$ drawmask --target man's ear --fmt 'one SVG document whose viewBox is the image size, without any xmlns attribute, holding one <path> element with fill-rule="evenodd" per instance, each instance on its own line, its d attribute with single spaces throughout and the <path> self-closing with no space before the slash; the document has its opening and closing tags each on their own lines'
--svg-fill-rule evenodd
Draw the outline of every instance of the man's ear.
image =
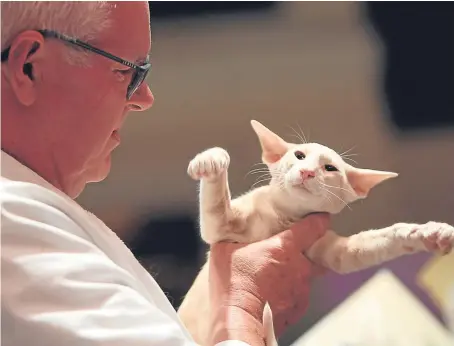
<svg viewBox="0 0 454 346">
<path fill-rule="evenodd" d="M 30 30 L 18 35 L 11 43 L 7 60 L 1 64 L 6 68 L 5 74 L 6 78 L 10 85 L 18 101 L 25 106 L 29 106 L 35 102 L 36 98 L 36 89 L 34 64 L 37 62 L 40 51 L 44 44 L 44 38 L 39 32 Z"/>
<path fill-rule="evenodd" d="M 276 134 L 260 123 L 252 119 L 251 124 L 257 135 L 261 145 L 262 151 L 262 161 L 266 164 L 271 164 L 276 162 L 280 160 L 283 155 L 287 152 L 289 148 L 289 144 Z"/>
</svg>

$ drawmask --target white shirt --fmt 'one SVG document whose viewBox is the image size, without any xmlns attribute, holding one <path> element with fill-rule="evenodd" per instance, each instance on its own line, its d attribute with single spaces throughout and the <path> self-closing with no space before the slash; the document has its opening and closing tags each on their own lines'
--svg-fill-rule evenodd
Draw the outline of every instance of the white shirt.
<svg viewBox="0 0 454 346">
<path fill-rule="evenodd" d="M 28 346 L 32 345 L 59 346 L 196 346 L 162 290 L 148 272 L 143 268 L 125 245 L 103 222 L 85 210 L 74 201 L 29 169 L 2 151 L 1 162 L 0 198 L 2 206 L 1 213 L 1 329 L 3 346 Z M 224 341 L 217 346 L 248 346 L 241 341 Z M 194 316 L 194 318 L 208 318 L 205 316 Z"/>
</svg>

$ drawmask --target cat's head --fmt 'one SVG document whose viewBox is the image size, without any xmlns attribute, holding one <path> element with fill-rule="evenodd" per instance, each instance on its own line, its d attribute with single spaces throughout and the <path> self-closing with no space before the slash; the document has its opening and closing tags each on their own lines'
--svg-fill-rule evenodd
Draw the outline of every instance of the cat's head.
<svg viewBox="0 0 454 346">
<path fill-rule="evenodd" d="M 270 184 L 277 186 L 286 191 L 291 203 L 296 203 L 314 210 L 338 213 L 349 203 L 367 197 L 371 189 L 380 183 L 390 178 L 396 177 L 397 173 L 357 168 L 345 162 L 340 155 L 330 148 L 316 143 L 296 144 L 288 143 L 263 125 L 252 119 L 251 124 L 259 139 L 262 149 L 262 160 L 268 167 L 272 177 Z"/>
</svg>

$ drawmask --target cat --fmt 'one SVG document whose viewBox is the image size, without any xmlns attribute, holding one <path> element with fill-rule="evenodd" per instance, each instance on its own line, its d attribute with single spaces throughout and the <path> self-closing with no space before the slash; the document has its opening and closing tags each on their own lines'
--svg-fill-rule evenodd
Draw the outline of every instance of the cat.
<svg viewBox="0 0 454 346">
<path fill-rule="evenodd" d="M 306 215 L 313 212 L 339 213 L 348 204 L 367 197 L 372 188 L 389 179 L 397 177 L 397 173 L 358 168 L 346 163 L 340 155 L 328 147 L 315 143 L 292 144 L 287 142 L 259 122 L 252 120 L 251 124 L 260 142 L 263 162 L 267 167 L 270 177 L 269 184 L 253 189 L 232 200 L 228 184 L 227 171 L 230 161 L 229 154 L 224 149 L 215 147 L 198 154 L 189 164 L 187 173 L 195 180 L 200 180 L 200 235 L 204 242 L 211 244 L 222 241 L 232 241 L 246 243 L 262 240 L 286 229 Z M 369 230 L 347 237 L 340 237 L 330 230 L 306 252 L 306 256 L 314 262 L 339 273 L 348 273 L 379 264 L 405 254 L 433 250 L 448 254 L 454 243 L 454 228 L 447 224 L 434 222 L 423 224 L 398 223 L 383 229 Z M 178 310 L 179 316 L 198 344 L 204 345 L 209 327 L 205 322 L 209 317 L 208 290 L 208 261 L 202 268 Z M 271 346 L 277 345 L 273 327 L 272 313 L 268 303 L 264 311 L 263 320 L 266 345 Z"/>
</svg>

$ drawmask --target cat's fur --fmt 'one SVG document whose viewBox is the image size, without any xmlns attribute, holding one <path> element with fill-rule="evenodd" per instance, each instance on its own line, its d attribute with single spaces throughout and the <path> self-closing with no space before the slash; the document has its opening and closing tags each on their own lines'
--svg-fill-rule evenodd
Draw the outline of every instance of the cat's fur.
<svg viewBox="0 0 454 346">
<path fill-rule="evenodd" d="M 200 229 L 202 239 L 209 244 L 221 241 L 252 242 L 264 239 L 284 230 L 307 214 L 314 212 L 338 213 L 348 204 L 367 196 L 371 189 L 383 181 L 398 176 L 395 173 L 355 168 L 344 161 L 341 156 L 331 149 L 317 143 L 289 144 L 258 122 L 252 121 L 252 126 L 258 136 L 262 149 L 262 160 L 268 167 L 271 179 L 268 185 L 253 189 L 236 199 L 231 199 L 227 175 L 230 157 L 224 149 L 212 148 L 197 155 L 189 164 L 188 173 L 194 180 L 200 180 Z M 312 246 L 306 254 L 313 261 L 339 273 L 352 272 L 384 262 L 405 254 L 429 250 L 450 251 L 454 242 L 454 228 L 444 223 L 430 222 L 422 225 L 401 223 L 382 229 L 365 231 L 349 237 L 341 237 L 330 231 Z M 180 317 L 197 342 L 203 345 L 208 334 L 209 307 L 208 302 L 208 263 L 206 263 L 178 311 Z M 277 345 L 273 329 L 271 310 L 267 304 L 264 313 L 264 324 L 267 345 Z"/>
</svg>

